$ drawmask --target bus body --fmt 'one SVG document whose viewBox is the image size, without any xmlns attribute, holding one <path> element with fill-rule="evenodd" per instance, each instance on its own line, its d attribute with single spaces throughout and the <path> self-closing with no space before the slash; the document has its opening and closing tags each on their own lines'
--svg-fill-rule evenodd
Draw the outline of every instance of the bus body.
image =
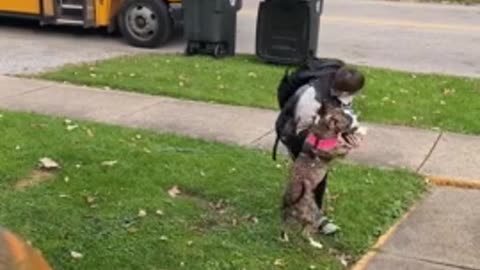
<svg viewBox="0 0 480 270">
<path fill-rule="evenodd" d="M 22 18 L 30 18 L 38 20 L 43 25 L 68 25 L 79 26 L 87 28 L 96 28 L 105 27 L 111 32 L 118 28 L 129 44 L 142 47 L 155 47 L 168 42 L 171 36 L 175 23 L 182 20 L 181 0 L 0 0 L 0 16 L 6 16 Z"/>
</svg>

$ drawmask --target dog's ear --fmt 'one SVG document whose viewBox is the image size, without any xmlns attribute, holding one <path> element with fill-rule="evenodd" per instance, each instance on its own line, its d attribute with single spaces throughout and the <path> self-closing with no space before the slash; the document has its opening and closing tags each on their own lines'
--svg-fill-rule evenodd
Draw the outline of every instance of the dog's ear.
<svg viewBox="0 0 480 270">
<path fill-rule="evenodd" d="M 329 106 L 327 102 L 322 101 L 320 104 L 320 108 L 318 109 L 317 114 L 322 118 L 326 116 L 327 116 L 329 109 L 328 105 Z"/>
<path fill-rule="evenodd" d="M 321 106 L 317 112 L 317 113 L 320 117 L 321 118 L 326 119 L 330 118 L 332 111 L 334 108 L 334 107 L 331 103 L 327 102 L 323 102 L 322 101 Z"/>
</svg>

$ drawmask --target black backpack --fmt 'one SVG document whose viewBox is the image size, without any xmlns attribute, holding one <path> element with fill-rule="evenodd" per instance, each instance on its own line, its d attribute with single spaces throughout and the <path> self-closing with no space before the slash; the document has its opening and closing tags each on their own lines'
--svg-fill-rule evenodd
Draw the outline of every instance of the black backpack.
<svg viewBox="0 0 480 270">
<path fill-rule="evenodd" d="M 296 135 L 296 124 L 294 121 L 294 109 L 299 98 L 293 95 L 304 85 L 317 80 L 318 81 L 333 76 L 338 69 L 346 65 L 344 62 L 338 59 L 316 58 L 311 58 L 292 72 L 287 69 L 278 87 L 277 94 L 278 105 L 281 110 L 275 124 L 276 138 L 272 152 L 272 159 L 276 161 L 276 156 L 279 140 L 288 145 L 290 151 L 294 160 L 302 147 L 305 134 Z M 322 92 L 331 90 L 329 89 L 317 89 Z M 316 84 L 320 87 L 325 87 L 321 84 Z"/>
<path fill-rule="evenodd" d="M 287 69 L 277 89 L 277 97 L 279 108 L 282 109 L 287 102 L 296 92 L 300 87 L 320 77 L 326 76 L 330 76 L 336 72 L 337 70 L 346 65 L 342 60 L 325 58 L 309 58 L 292 73 Z"/>
</svg>

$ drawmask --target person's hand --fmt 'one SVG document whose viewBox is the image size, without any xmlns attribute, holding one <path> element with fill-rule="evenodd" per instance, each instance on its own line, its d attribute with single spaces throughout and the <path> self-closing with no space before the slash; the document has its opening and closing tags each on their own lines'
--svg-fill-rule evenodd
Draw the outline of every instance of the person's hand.
<svg viewBox="0 0 480 270">
<path fill-rule="evenodd" d="M 357 148 L 359 147 L 361 142 L 363 138 L 360 134 L 355 133 L 353 134 L 347 134 L 343 136 L 345 144 L 345 146 L 349 147 L 350 149 Z"/>
</svg>

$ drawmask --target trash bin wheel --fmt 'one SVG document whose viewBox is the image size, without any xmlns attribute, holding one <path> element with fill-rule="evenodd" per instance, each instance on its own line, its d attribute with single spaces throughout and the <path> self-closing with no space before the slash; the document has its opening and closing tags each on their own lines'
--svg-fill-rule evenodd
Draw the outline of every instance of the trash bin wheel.
<svg viewBox="0 0 480 270">
<path fill-rule="evenodd" d="M 170 39 L 172 33 L 173 23 L 166 3 L 161 0 L 125 0 L 122 6 L 117 19 L 120 31 L 127 42 L 134 46 L 152 48 L 162 45 Z"/>
<path fill-rule="evenodd" d="M 225 49 L 223 44 L 219 43 L 215 45 L 214 49 L 213 54 L 215 58 L 220 58 L 224 56 L 225 54 Z"/>
<path fill-rule="evenodd" d="M 186 55 L 189 56 L 193 55 L 197 53 L 198 53 L 198 49 L 199 45 L 197 43 L 189 42 L 188 42 L 185 52 Z"/>
</svg>

